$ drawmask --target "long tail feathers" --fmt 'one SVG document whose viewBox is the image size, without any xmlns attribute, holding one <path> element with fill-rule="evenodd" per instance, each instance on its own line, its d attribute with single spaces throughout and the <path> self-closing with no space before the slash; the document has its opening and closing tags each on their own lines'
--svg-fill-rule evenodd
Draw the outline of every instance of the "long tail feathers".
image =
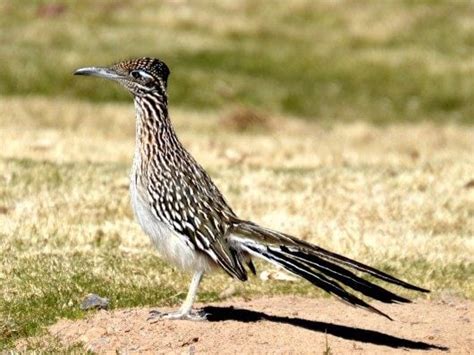
<svg viewBox="0 0 474 355">
<path fill-rule="evenodd" d="M 407 303 L 411 301 L 360 277 L 344 267 L 348 267 L 365 273 L 384 281 L 401 286 L 405 288 L 422 292 L 429 292 L 428 290 L 412 285 L 371 267 L 300 240 L 291 236 L 264 228 L 250 222 L 241 221 L 235 225 L 232 234 L 233 240 L 238 243 L 241 248 L 250 254 L 276 264 L 297 275 L 304 278 L 316 286 L 352 305 L 361 307 L 391 319 L 390 317 L 359 298 L 346 291 L 340 284 L 347 286 L 367 296 L 385 303 Z"/>
</svg>

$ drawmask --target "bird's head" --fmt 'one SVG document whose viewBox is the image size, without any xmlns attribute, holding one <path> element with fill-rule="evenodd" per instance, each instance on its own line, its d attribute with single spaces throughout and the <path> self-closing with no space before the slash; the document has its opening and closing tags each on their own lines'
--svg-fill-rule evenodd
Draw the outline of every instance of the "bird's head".
<svg viewBox="0 0 474 355">
<path fill-rule="evenodd" d="M 126 88 L 135 96 L 140 96 L 145 95 L 151 92 L 157 92 L 163 95 L 166 95 L 167 80 L 170 73 L 168 66 L 159 59 L 145 57 L 141 58 L 123 61 L 108 67 L 88 67 L 77 69 L 73 75 L 82 75 L 95 76 L 116 81 Z"/>
</svg>

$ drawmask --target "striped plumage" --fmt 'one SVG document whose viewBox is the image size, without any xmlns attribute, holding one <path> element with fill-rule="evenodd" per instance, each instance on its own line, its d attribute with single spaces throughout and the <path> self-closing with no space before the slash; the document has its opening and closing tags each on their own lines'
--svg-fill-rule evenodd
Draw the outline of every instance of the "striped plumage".
<svg viewBox="0 0 474 355">
<path fill-rule="evenodd" d="M 343 285 L 374 299 L 387 303 L 410 301 L 356 275 L 351 269 L 399 286 L 423 292 L 428 291 L 414 286 L 373 268 L 282 233 L 268 229 L 238 218 L 203 168 L 198 164 L 177 138 L 168 114 L 167 90 L 168 68 L 162 61 L 152 58 L 140 58 L 119 63 L 109 68 L 83 68 L 76 71 L 77 75 L 94 75 L 118 81 L 133 94 L 136 112 L 136 144 L 130 186 L 132 205 L 138 222 L 164 258 L 176 266 L 194 273 L 188 296 L 179 311 L 166 314 L 156 312 L 155 318 L 201 319 L 206 316 L 192 311 L 192 304 L 200 281 L 203 274 L 219 266 L 231 276 L 243 281 L 247 280 L 247 268 L 256 273 L 251 257 L 261 258 L 282 267 L 299 276 L 350 304 L 370 310 L 382 315 L 386 315 L 356 296 L 346 291 Z"/>
</svg>

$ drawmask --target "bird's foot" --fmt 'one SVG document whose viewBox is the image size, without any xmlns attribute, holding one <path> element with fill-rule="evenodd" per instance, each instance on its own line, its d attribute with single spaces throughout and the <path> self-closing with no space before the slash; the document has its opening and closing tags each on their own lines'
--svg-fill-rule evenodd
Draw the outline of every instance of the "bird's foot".
<svg viewBox="0 0 474 355">
<path fill-rule="evenodd" d="M 207 320 L 207 313 L 200 310 L 194 310 L 184 311 L 180 310 L 173 312 L 161 312 L 157 310 L 153 310 L 149 312 L 149 317 L 146 319 L 152 324 L 164 319 L 171 320 L 183 320 L 202 321 Z"/>
</svg>

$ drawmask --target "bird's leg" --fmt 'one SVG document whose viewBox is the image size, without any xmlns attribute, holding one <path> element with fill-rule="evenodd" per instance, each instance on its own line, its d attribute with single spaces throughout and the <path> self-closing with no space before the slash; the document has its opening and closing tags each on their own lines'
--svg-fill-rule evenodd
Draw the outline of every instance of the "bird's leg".
<svg viewBox="0 0 474 355">
<path fill-rule="evenodd" d="M 193 276 L 187 295 L 185 300 L 181 306 L 178 311 L 172 312 L 168 312 L 164 313 L 154 310 L 150 311 L 150 316 L 148 319 L 153 323 L 161 319 L 173 319 L 196 320 L 206 320 L 206 314 L 200 311 L 193 311 L 192 306 L 201 280 L 203 275 L 203 271 L 197 271 Z"/>
</svg>

